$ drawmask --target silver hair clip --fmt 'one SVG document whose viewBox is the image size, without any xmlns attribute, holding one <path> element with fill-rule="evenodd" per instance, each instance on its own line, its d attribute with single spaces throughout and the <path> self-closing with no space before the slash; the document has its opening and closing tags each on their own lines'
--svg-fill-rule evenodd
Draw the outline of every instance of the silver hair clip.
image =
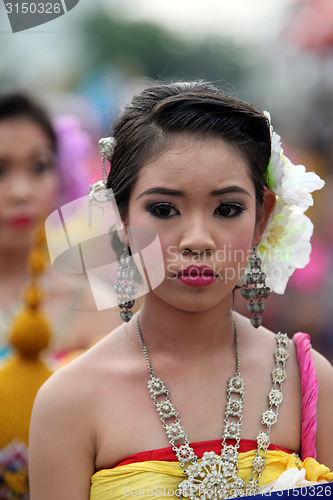
<svg viewBox="0 0 333 500">
<path fill-rule="evenodd" d="M 105 158 L 111 160 L 111 159 L 115 144 L 115 139 L 112 137 L 105 138 L 100 138 L 99 143 L 102 158 L 103 180 L 98 181 L 93 184 L 89 186 L 89 193 L 88 195 L 89 201 L 88 224 L 90 228 L 92 222 L 91 217 L 91 205 L 94 204 L 102 209 L 102 213 L 104 216 L 104 209 L 103 204 L 109 201 L 108 191 L 106 187 L 107 185 L 107 175 L 105 163 Z"/>
<path fill-rule="evenodd" d="M 101 138 L 99 141 L 99 145 L 102 156 L 103 180 L 104 178 L 105 186 L 107 181 L 107 176 L 105 164 L 105 158 L 109 159 L 110 162 L 112 156 L 115 145 L 115 138 L 111 137 L 106 137 L 108 138 Z"/>
</svg>

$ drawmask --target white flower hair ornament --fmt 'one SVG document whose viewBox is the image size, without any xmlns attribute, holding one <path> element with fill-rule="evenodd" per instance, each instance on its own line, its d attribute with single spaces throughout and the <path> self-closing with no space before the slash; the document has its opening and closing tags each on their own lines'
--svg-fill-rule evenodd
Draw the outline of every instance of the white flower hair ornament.
<svg viewBox="0 0 333 500">
<path fill-rule="evenodd" d="M 316 174 L 312 172 L 306 172 L 304 165 L 295 165 L 284 155 L 280 137 L 273 131 L 272 125 L 270 126 L 272 147 L 266 185 L 276 194 L 276 205 L 264 232 L 262 240 L 258 247 L 258 255 L 262 261 L 262 267 L 266 274 L 266 283 L 271 290 L 279 294 L 283 294 L 289 279 L 295 270 L 303 268 L 309 263 L 311 250 L 310 240 L 313 232 L 313 225 L 311 221 L 304 213 L 313 203 L 312 192 L 323 188 L 325 182 Z M 264 112 L 265 116 L 270 120 L 269 112 Z"/>
</svg>

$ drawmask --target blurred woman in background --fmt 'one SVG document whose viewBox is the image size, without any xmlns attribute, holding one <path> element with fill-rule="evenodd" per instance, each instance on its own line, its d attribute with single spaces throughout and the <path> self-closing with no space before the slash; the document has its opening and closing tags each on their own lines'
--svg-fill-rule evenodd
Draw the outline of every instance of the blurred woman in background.
<svg viewBox="0 0 333 500">
<path fill-rule="evenodd" d="M 45 238 L 45 218 L 59 206 L 87 194 L 88 182 L 84 167 L 87 157 L 92 151 L 90 138 L 79 125 L 75 117 L 67 116 L 59 117 L 53 125 L 43 108 L 26 95 L 18 93 L 13 94 L 0 96 L 0 356 L 1 360 L 0 381 L 0 498 L 4 500 L 29 500 L 27 444 L 31 410 L 35 396 L 40 386 L 54 371 L 89 347 L 119 324 L 118 314 L 112 310 L 98 312 L 87 278 L 82 274 L 63 274 L 55 271 L 50 265 Z"/>
<path fill-rule="evenodd" d="M 39 222 L 43 223 L 45 219 L 56 207 L 60 199 L 62 203 L 87 193 L 87 185 L 83 186 L 85 175 L 82 155 L 88 153 L 91 149 L 87 135 L 74 124 L 71 118 L 57 120 L 58 135 L 45 111 L 28 96 L 17 93 L 0 97 L 0 287 L 0 345 L 6 345 L 8 332 L 13 319 L 22 305 L 21 292 L 29 280 L 27 265 L 27 259 L 32 243 L 32 235 Z M 40 280 L 46 296 L 42 307 L 50 321 L 53 333 L 51 344 L 53 348 L 63 350 L 84 349 L 119 324 L 118 315 L 112 311 L 98 313 L 87 281 L 84 276 L 74 276 L 57 273 L 48 266 Z M 76 165 L 71 160 L 70 169 L 64 153 L 71 148 L 78 153 Z M 67 181 L 70 176 L 75 176 L 76 182 Z"/>
</svg>

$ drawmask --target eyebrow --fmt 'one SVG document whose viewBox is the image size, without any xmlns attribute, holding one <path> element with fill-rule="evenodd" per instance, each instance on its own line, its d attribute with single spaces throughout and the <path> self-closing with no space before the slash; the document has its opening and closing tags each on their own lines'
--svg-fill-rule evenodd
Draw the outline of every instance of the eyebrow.
<svg viewBox="0 0 333 500">
<path fill-rule="evenodd" d="M 153 194 L 162 194 L 174 196 L 185 197 L 185 192 L 168 188 L 160 187 L 155 187 L 147 190 L 142 193 L 136 198 L 137 200 L 143 196 Z M 211 191 L 210 196 L 217 196 L 222 195 L 228 193 L 242 193 L 247 195 L 251 197 L 250 193 L 245 189 L 238 186 L 229 186 L 227 187 Z"/>
</svg>

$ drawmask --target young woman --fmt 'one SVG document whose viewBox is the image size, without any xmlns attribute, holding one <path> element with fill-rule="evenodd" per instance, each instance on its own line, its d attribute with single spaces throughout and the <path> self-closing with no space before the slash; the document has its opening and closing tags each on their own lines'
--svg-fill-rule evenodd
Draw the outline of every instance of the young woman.
<svg viewBox="0 0 333 500">
<path fill-rule="evenodd" d="M 27 266 L 28 255 L 31 249 L 33 232 L 39 222 L 44 222 L 45 218 L 56 208 L 61 194 L 63 203 L 71 201 L 63 197 L 64 186 L 69 175 L 59 168 L 58 153 L 62 152 L 63 139 L 59 142 L 56 132 L 46 112 L 27 95 L 19 93 L 0 95 L 0 283 L 0 347 L 7 346 L 9 332 L 13 319 L 22 306 L 22 291 L 29 281 Z M 53 331 L 52 348 L 60 350 L 82 349 L 88 347 L 95 341 L 110 331 L 112 327 L 120 324 L 115 313 L 106 312 L 98 315 L 90 289 L 86 280 L 63 274 L 57 273 L 49 266 L 42 277 L 41 284 L 46 297 L 43 306 Z M 72 143 L 78 142 L 87 149 L 84 141 L 76 129 Z M 66 147 L 71 142 L 71 138 L 67 136 Z M 77 190 L 72 188 L 72 196 Z M 80 177 L 80 171 L 75 176 Z"/>
<path fill-rule="evenodd" d="M 156 231 L 161 246 L 165 276 L 162 282 L 146 294 L 141 310 L 130 319 L 130 300 L 121 305 L 124 319 L 129 320 L 80 357 L 58 372 L 42 387 L 35 401 L 30 434 L 30 475 L 32 500 L 120 499 L 126 496 L 160 496 L 192 498 L 226 498 L 257 492 L 259 487 L 273 488 L 272 482 L 278 480 L 285 488 L 297 482 L 331 480 L 333 475 L 326 466 L 333 468 L 331 425 L 333 374 L 332 366 L 316 351 L 310 355 L 308 338 L 301 333 L 293 342 L 283 334 L 276 335 L 259 324 L 269 290 L 255 248 L 270 239 L 273 248 L 292 219 L 290 205 L 281 208 L 278 228 L 273 214 L 284 199 L 278 169 L 267 171 L 270 159 L 280 161 L 271 145 L 270 125 L 266 116 L 244 103 L 230 97 L 205 82 L 163 84 L 147 89 L 134 98 L 114 127 L 114 150 L 109 152 L 111 167 L 107 186 L 113 190 L 125 231 L 119 234 L 124 246 L 131 246 L 131 227 L 144 226 Z M 242 290 L 253 316 L 251 322 L 232 310 L 234 292 L 248 264 L 249 255 L 251 267 Z M 122 281 L 129 275 L 127 258 L 122 256 L 116 289 L 120 294 Z M 283 287 L 293 265 L 289 265 L 271 282 Z M 266 244 L 267 281 L 273 273 Z M 303 214 L 301 209 L 298 213 L 298 231 L 302 226 Z M 276 187 L 277 196 L 269 187 Z"/>
</svg>

